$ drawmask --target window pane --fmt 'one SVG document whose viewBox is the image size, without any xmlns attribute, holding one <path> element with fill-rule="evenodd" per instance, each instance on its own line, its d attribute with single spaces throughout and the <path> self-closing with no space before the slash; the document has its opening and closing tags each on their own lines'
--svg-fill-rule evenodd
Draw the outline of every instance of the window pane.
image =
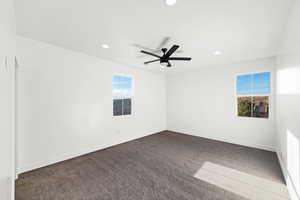
<svg viewBox="0 0 300 200">
<path fill-rule="evenodd" d="M 132 79 L 131 77 L 127 77 L 116 75 L 114 75 L 113 78 L 113 95 L 114 99 L 119 99 L 130 98 L 132 95 Z"/>
<path fill-rule="evenodd" d="M 132 78 L 130 77 L 122 76 L 118 75 L 114 75 L 113 78 L 113 114 L 114 116 L 125 115 L 130 115 L 132 111 L 131 112 L 132 107 L 131 105 L 132 91 Z"/>
<path fill-rule="evenodd" d="M 241 75 L 237 76 L 237 86 L 236 84 L 237 90 L 237 95 L 249 95 L 253 93 L 251 93 L 252 91 L 252 75 L 250 74 L 248 75 Z"/>
<path fill-rule="evenodd" d="M 267 96 L 257 96 L 253 97 L 253 117 L 262 118 L 268 118 L 269 116 L 269 97 Z"/>
<path fill-rule="evenodd" d="M 238 98 L 238 116 L 250 117 L 265 118 L 269 118 L 269 96 L 265 96 L 271 94 L 270 78 L 270 72 L 264 72 L 262 73 L 257 73 L 237 76 L 237 81 L 236 85 Z"/>
<path fill-rule="evenodd" d="M 245 117 L 251 117 L 252 113 L 251 111 L 252 103 L 252 97 L 238 97 L 238 116 Z"/>
<path fill-rule="evenodd" d="M 271 91 L 270 86 L 270 72 L 266 72 L 262 73 L 259 73 L 253 74 L 253 89 L 252 94 L 255 95 L 270 94 Z"/>
<path fill-rule="evenodd" d="M 123 99 L 123 115 L 130 115 L 131 113 L 131 108 L 132 102 L 131 104 L 131 99 Z"/>
<path fill-rule="evenodd" d="M 122 115 L 122 100 L 120 99 L 114 99 L 113 102 L 113 116 L 118 116 Z"/>
</svg>

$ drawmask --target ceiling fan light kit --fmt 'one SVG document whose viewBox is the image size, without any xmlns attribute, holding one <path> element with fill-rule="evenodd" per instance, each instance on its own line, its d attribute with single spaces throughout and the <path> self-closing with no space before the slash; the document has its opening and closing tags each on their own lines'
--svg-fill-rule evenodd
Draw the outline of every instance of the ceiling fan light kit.
<svg viewBox="0 0 300 200">
<path fill-rule="evenodd" d="M 157 58 L 157 59 L 145 62 L 143 63 L 146 65 L 155 62 L 160 62 L 161 66 L 171 67 L 173 65 L 170 62 L 170 60 L 185 61 L 191 61 L 192 58 L 188 57 L 171 57 L 171 56 L 179 47 L 179 45 L 173 45 L 169 50 L 166 48 L 162 48 L 161 50 L 163 53 L 163 55 L 161 56 L 158 55 L 153 53 L 142 50 L 141 49 L 141 53 L 143 53 Z"/>
</svg>

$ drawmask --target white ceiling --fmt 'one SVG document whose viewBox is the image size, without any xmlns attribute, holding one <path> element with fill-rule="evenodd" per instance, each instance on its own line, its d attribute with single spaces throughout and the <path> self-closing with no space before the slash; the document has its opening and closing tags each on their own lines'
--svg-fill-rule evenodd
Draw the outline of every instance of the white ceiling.
<svg viewBox="0 0 300 200">
<path fill-rule="evenodd" d="M 189 56 L 193 58 L 192 62 L 173 61 L 174 66 L 183 69 L 189 69 L 193 68 L 272 56 L 276 53 L 280 38 L 286 23 L 290 6 L 293 0 L 177 0 L 177 4 L 172 7 L 166 6 L 163 0 L 16 0 L 17 32 L 20 35 L 89 54 L 95 56 L 138 67 L 144 67 L 142 63 L 153 58 L 147 57 L 140 58 L 139 49 L 133 45 L 138 44 L 155 49 L 167 35 L 172 38 L 167 48 L 174 44 L 179 44 L 184 52 L 177 55 L 184 56 Z M 223 55 L 217 56 L 212 55 L 215 50 L 222 51 Z M 111 48 L 107 49 L 100 48 L 103 43 L 109 44 Z M 159 68 L 155 64 L 148 67 Z"/>
</svg>

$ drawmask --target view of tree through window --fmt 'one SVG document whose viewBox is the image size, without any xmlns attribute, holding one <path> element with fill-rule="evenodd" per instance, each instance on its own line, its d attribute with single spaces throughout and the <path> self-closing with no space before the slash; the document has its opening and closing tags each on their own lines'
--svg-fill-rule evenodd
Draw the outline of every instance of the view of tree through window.
<svg viewBox="0 0 300 200">
<path fill-rule="evenodd" d="M 112 86 L 113 84 L 113 116 L 130 115 L 132 112 L 132 78 L 130 77 L 123 76 L 117 75 L 113 75 Z"/>
<path fill-rule="evenodd" d="M 269 118 L 269 96 L 271 91 L 270 80 L 270 72 L 264 72 L 262 73 L 256 73 L 252 74 L 238 75 L 237 78 L 236 86 L 238 98 L 237 104 L 238 108 L 238 116 L 244 117 Z"/>
</svg>

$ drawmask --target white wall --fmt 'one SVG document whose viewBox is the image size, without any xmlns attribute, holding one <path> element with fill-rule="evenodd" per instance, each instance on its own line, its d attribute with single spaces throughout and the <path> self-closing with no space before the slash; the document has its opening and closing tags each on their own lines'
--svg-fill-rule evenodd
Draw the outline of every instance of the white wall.
<svg viewBox="0 0 300 200">
<path fill-rule="evenodd" d="M 292 199 L 299 199 L 300 191 L 300 24 L 300 0 L 295 0 L 295 4 L 291 12 L 286 31 L 283 37 L 282 46 L 280 50 L 280 54 L 277 59 L 277 88 L 276 95 L 277 103 L 276 107 L 277 111 L 277 140 L 278 146 L 277 150 L 287 182 L 288 187 L 291 193 Z"/>
<path fill-rule="evenodd" d="M 154 133 L 166 130 L 165 76 L 162 74 L 125 66 L 75 52 L 58 47 L 24 38 L 18 36 L 17 43 L 19 65 L 17 73 L 18 81 L 17 85 L 18 129 L 18 171 L 22 172 L 47 165 L 52 163 L 124 142 Z M 133 116 L 112 117 L 112 76 L 114 72 L 134 76 L 134 91 Z"/>
<path fill-rule="evenodd" d="M 15 44 L 15 29 L 13 4 L 13 0 L 1 0 L 0 3 L 0 159 L 0 200 L 14 199 L 14 66 Z"/>
<path fill-rule="evenodd" d="M 271 150 L 275 150 L 275 137 L 274 110 L 273 106 L 274 98 L 270 98 L 270 119 L 246 118 L 240 118 L 236 116 L 237 110 L 235 88 L 235 79 L 237 74 L 242 73 L 247 73 L 267 71 L 274 72 L 275 58 L 268 58 L 255 61 L 232 64 L 233 65 L 217 66 L 200 70 L 183 73 L 176 73 L 168 75 L 167 80 L 167 126 L 168 130 L 204 137 L 228 142 Z"/>
</svg>

